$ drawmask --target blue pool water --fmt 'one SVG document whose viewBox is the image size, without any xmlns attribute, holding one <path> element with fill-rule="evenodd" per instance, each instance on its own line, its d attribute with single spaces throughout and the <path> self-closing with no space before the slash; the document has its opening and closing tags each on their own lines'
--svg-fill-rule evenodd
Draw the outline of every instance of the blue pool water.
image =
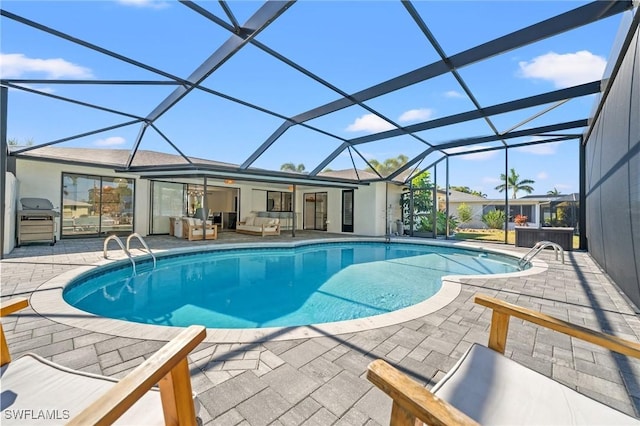
<svg viewBox="0 0 640 426">
<path fill-rule="evenodd" d="M 151 270 L 151 262 L 138 265 L 138 274 L 133 277 L 131 265 L 101 270 L 76 280 L 66 287 L 63 296 L 68 303 L 82 310 L 101 316 L 142 323 L 181 326 L 200 324 L 213 328 L 253 328 L 304 325 L 346 320 L 381 314 L 407 307 L 428 299 L 440 289 L 442 275 L 507 273 L 518 271 L 517 259 L 470 250 L 418 244 L 350 243 L 313 244 L 294 248 L 245 249 L 221 250 L 159 258 L 155 269 Z"/>
</svg>

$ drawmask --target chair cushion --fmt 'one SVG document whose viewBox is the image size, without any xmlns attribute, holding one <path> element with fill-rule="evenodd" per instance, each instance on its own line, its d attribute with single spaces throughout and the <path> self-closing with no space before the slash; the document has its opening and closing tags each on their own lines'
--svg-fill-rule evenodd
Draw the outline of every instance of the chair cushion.
<svg viewBox="0 0 640 426">
<path fill-rule="evenodd" d="M 2 425 L 49 425 L 64 424 L 113 386 L 117 380 L 69 369 L 50 362 L 36 355 L 26 354 L 0 368 L 2 388 L 1 399 Z M 159 391 L 152 388 L 115 423 L 121 425 L 164 424 L 164 420 Z"/>
<path fill-rule="evenodd" d="M 249 226 L 253 226 L 255 218 L 255 216 L 251 215 L 249 216 L 248 216 L 244 219 L 245 225 Z"/>
<path fill-rule="evenodd" d="M 465 354 L 452 369 L 431 391 L 481 424 L 540 425 L 608 424 L 613 425 L 633 424 L 638 425 L 640 421 L 579 393 L 484 346 L 474 343 Z"/>
</svg>

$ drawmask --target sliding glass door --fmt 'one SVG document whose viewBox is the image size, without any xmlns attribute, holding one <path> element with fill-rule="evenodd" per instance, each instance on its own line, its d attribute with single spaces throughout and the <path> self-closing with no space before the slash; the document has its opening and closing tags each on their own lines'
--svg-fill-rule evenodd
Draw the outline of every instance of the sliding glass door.
<svg viewBox="0 0 640 426">
<path fill-rule="evenodd" d="M 62 178 L 62 237 L 83 236 L 94 236 L 110 234 L 129 234 L 133 232 L 134 204 L 134 179 L 63 173 Z"/>
<path fill-rule="evenodd" d="M 166 234 L 170 233 L 171 228 L 170 217 L 181 217 L 185 215 L 186 198 L 185 185 L 179 183 L 152 181 L 152 197 L 151 234 Z"/>
<path fill-rule="evenodd" d="M 349 190 L 343 190 L 342 195 L 342 232 L 354 232 L 354 190 L 353 189 Z"/>
<path fill-rule="evenodd" d="M 328 197 L 326 192 L 322 192 L 320 193 L 305 193 L 304 197 L 305 201 L 304 208 L 304 229 L 327 231 L 327 213 L 328 209 L 327 205 Z"/>
</svg>

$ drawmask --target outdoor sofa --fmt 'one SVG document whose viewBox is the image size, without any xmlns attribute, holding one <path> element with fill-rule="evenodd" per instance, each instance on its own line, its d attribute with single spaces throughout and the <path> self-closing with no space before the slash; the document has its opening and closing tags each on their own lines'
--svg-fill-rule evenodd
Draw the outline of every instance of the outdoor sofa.
<svg viewBox="0 0 640 426">
<path fill-rule="evenodd" d="M 493 310 L 488 347 L 474 343 L 458 362 L 432 389 L 428 390 L 383 360 L 375 360 L 368 367 L 367 378 L 393 399 L 390 425 L 395 426 L 426 423 L 432 425 L 474 425 L 478 424 L 497 425 L 547 425 L 602 424 L 617 425 L 640 424 L 639 420 L 588 397 L 548 377 L 530 369 L 504 356 L 509 322 L 511 316 L 548 328 L 625 355 L 640 358 L 640 344 L 602 333 L 484 295 L 477 295 L 474 302 Z"/>
<path fill-rule="evenodd" d="M 274 235 L 280 235 L 280 219 L 276 217 L 263 216 L 255 214 L 251 214 L 236 224 L 236 232 L 240 233 L 263 236 Z"/>
</svg>

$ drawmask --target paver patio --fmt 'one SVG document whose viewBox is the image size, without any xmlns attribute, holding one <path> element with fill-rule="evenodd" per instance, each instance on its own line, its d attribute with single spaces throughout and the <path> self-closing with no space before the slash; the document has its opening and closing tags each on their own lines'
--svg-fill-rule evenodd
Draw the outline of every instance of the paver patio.
<svg viewBox="0 0 640 426">
<path fill-rule="evenodd" d="M 365 379 L 366 366 L 375 358 L 384 358 L 428 387 L 437 382 L 473 342 L 487 343 L 490 311 L 473 303 L 475 293 L 487 294 L 579 324 L 640 342 L 640 321 L 633 309 L 587 254 L 582 252 L 567 252 L 565 265 L 555 260 L 552 250 L 537 256 L 549 265 L 546 273 L 518 278 L 463 278 L 462 291 L 452 303 L 433 313 L 405 323 L 360 332 L 303 339 L 230 344 L 203 343 L 189 355 L 193 384 L 202 404 L 200 415 L 205 425 L 382 425 L 388 423 L 391 401 Z M 591 345 L 512 320 L 506 354 L 521 363 L 604 403 L 638 418 L 640 411 L 640 361 L 612 353 Z M 162 342 L 114 336 L 76 328 L 57 322 L 55 316 L 43 317 L 29 309 L 2 320 L 13 357 L 31 351 L 68 367 L 121 378 L 162 346 Z M 15 296 L 28 296 L 45 282 L 63 272 L 102 260 L 103 239 L 60 240 L 55 246 L 35 245 L 17 248 L 0 263 L 3 301 Z M 154 251 L 213 242 L 191 242 L 164 236 L 152 236 L 145 239 Z M 220 238 L 212 243 L 270 241 L 276 240 L 221 232 Z M 299 232 L 296 240 L 326 238 L 328 234 L 320 232 Z M 523 254 L 526 250 L 498 245 L 490 246 Z M 277 240 L 291 240 L 292 236 L 283 234 Z M 117 255 L 114 244 L 109 254 Z"/>
</svg>

